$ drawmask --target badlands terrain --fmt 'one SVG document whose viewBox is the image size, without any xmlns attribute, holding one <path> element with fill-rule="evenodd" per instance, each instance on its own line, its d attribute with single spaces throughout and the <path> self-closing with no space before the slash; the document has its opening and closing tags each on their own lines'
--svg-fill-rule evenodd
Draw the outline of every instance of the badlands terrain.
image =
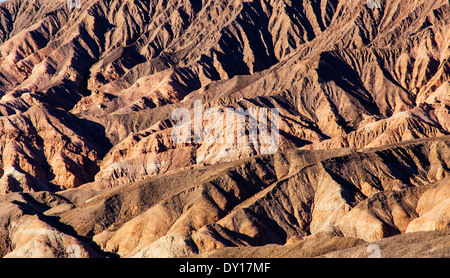
<svg viewBox="0 0 450 278">
<path fill-rule="evenodd" d="M 368 246 L 376 243 L 382 257 L 450 257 L 450 3 L 445 0 L 81 0 L 80 7 L 69 7 L 65 0 L 10 0 L 0 3 L 0 257 L 369 257 Z M 171 136 L 178 122 L 171 116 L 174 110 L 184 107 L 195 116 L 196 105 L 200 100 L 203 108 L 229 109 L 276 108 L 279 112 L 279 143 L 277 152 L 266 154 L 258 144 L 231 144 L 207 141 L 177 144 Z M 200 122 L 219 131 L 229 129 L 228 122 L 200 118 Z"/>
</svg>

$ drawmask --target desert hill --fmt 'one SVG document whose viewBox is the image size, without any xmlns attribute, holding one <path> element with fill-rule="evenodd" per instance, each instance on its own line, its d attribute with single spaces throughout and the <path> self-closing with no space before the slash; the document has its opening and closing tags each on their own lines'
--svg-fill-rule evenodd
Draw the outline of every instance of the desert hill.
<svg viewBox="0 0 450 278">
<path fill-rule="evenodd" d="M 448 237 L 445 232 L 450 226 L 449 188 L 450 150 L 450 6 L 448 0 L 373 0 L 380 5 L 369 5 L 367 1 L 334 0 L 270 1 L 112 0 L 81 1 L 81 6 L 72 9 L 62 0 L 11 0 L 0 4 L 0 223 L 0 255 L 10 257 L 63 257 L 76 250 L 80 256 L 167 257 L 196 256 L 224 256 L 221 250 L 239 250 L 250 256 L 304 256 L 353 256 L 347 248 L 361 249 L 369 243 L 410 239 L 411 244 L 426 240 L 427 234 L 445 247 L 438 255 L 447 257 Z M 176 144 L 171 136 L 177 123 L 171 116 L 175 109 L 186 108 L 195 117 L 196 105 L 201 100 L 201 109 L 279 109 L 279 150 L 273 154 L 263 153 L 261 146 L 209 142 Z M 288 245 L 315 246 L 323 239 L 331 244 L 318 253 L 304 249 L 300 255 Z M 229 130 L 228 122 L 199 119 L 203 124 L 219 130 Z M 272 244 L 285 246 L 271 254 L 266 248 Z M 426 251 L 411 248 L 411 254 L 426 256 Z"/>
</svg>

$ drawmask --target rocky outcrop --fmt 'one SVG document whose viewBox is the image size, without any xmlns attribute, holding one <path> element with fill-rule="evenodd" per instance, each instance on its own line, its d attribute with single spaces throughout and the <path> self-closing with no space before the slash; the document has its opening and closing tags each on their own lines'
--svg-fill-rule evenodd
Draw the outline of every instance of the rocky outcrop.
<svg viewBox="0 0 450 278">
<path fill-rule="evenodd" d="M 50 216 L 52 209 L 59 207 L 69 208 L 73 206 L 65 199 L 53 194 L 45 192 L 31 194 L 23 193 L 13 193 L 4 195 L 0 202 L 0 206 L 2 210 L 2 214 L 0 218 L 0 224 L 2 228 L 0 234 L 0 256 L 7 258 L 79 258 L 102 257 L 96 250 L 96 246 L 89 246 L 85 239 L 81 238 L 70 228 L 61 223 L 55 218 Z"/>
<path fill-rule="evenodd" d="M 12 0 L 0 4 L 0 211 L 0 255 L 12 257 L 120 256 L 127 257 L 176 257 L 212 254 L 218 249 L 236 247 L 251 251 L 256 246 L 299 244 L 309 256 L 347 254 L 346 248 L 361 248 L 366 242 L 381 241 L 386 237 L 411 237 L 449 228 L 449 217 L 450 51 L 450 7 L 448 1 L 404 0 L 381 1 L 381 7 L 371 7 L 365 0 L 247 1 L 115 1 L 97 0 L 85 2 L 77 9 L 68 9 L 66 1 Z M 172 134 L 178 123 L 171 113 L 178 108 L 186 109 L 194 121 L 224 137 L 239 133 L 230 122 L 196 115 L 197 109 L 236 110 L 277 108 L 279 113 L 279 142 L 276 153 L 263 152 L 264 144 L 201 142 L 174 142 Z M 309 245 L 317 247 L 317 252 L 308 251 Z"/>
<path fill-rule="evenodd" d="M 425 192 L 420 198 L 417 205 L 418 218 L 411 221 L 407 227 L 406 232 L 431 231 L 448 229 L 450 224 L 449 221 L 449 186 L 448 182 L 442 182 L 436 187 Z"/>
<path fill-rule="evenodd" d="M 449 231 L 435 231 L 433 232 L 424 232 L 398 235 L 380 240 L 373 243 L 365 242 L 359 239 L 337 237 L 305 239 L 295 243 L 283 245 L 269 245 L 258 247 L 248 247 L 224 248 L 201 254 L 199 257 L 212 258 L 275 258 L 309 258 L 313 257 L 324 258 L 444 258 L 449 256 L 448 244 L 449 244 Z M 427 245 L 422 243 L 427 240 Z"/>
<path fill-rule="evenodd" d="M 69 235 L 62 233 L 41 220 L 36 216 L 31 216 L 27 217 L 22 217 L 18 223 L 12 223 L 10 229 L 10 235 L 11 245 L 14 246 L 14 250 L 3 257 L 6 258 L 59 258 L 63 257 L 74 258 L 90 258 L 101 257 L 94 250 L 85 243 Z"/>
<path fill-rule="evenodd" d="M 26 192 L 43 191 L 53 191 L 59 188 L 72 188 L 93 180 L 93 177 L 98 170 L 98 163 L 104 150 L 99 145 L 101 141 L 89 134 L 102 130 L 90 123 L 79 119 L 63 111 L 44 106 L 45 107 L 32 107 L 23 113 L 0 118 L 0 161 L 3 172 L 0 178 L 0 192 L 4 193 L 21 191 Z"/>
<path fill-rule="evenodd" d="M 86 242 L 92 240 L 106 254 L 114 253 L 126 257 L 170 257 L 191 256 L 227 247 L 246 246 L 261 246 L 269 244 L 290 244 L 310 239 L 335 237 L 358 238 L 371 242 L 396 235 L 413 233 L 413 227 L 432 230 L 446 229 L 449 218 L 445 213 L 438 213 L 448 199 L 444 193 L 448 183 L 448 170 L 442 168 L 436 159 L 442 163 L 447 160 L 449 141 L 445 139 L 428 139 L 413 143 L 406 143 L 356 152 L 351 150 L 308 151 L 302 150 L 283 152 L 278 154 L 185 170 L 170 174 L 161 175 L 131 184 L 99 191 L 74 189 L 50 195 L 57 200 L 42 210 L 42 214 L 56 219 L 66 227 L 71 227 L 71 235 Z M 435 217 L 426 217 L 427 213 Z"/>
<path fill-rule="evenodd" d="M 28 110 L 47 105 L 63 109 L 68 114 L 99 125 L 90 133 L 101 134 L 97 158 L 63 158 L 60 166 L 53 166 L 52 158 L 47 155 L 35 165 L 41 168 L 52 168 L 45 174 L 17 168 L 10 169 L 7 162 L 2 168 L 4 172 L 18 171 L 28 177 L 5 178 L 3 191 L 27 191 L 52 187 L 71 188 L 94 180 L 105 187 L 120 185 L 183 167 L 223 162 L 259 154 L 259 150 L 251 147 L 245 151 L 210 144 L 182 146 L 174 146 L 169 137 L 174 124 L 169 115 L 177 107 L 192 109 L 193 100 L 201 98 L 205 107 L 228 108 L 275 107 L 281 110 L 281 151 L 301 146 L 306 149 L 353 148 L 373 147 L 412 139 L 443 136 L 449 133 L 448 86 L 448 4 L 445 0 L 429 3 L 425 1 L 392 1 L 383 4 L 381 9 L 372 9 L 363 1 L 332 1 L 208 2 L 172 1 L 159 5 L 157 1 L 126 2 L 122 3 L 99 0 L 83 4 L 79 9 L 68 10 L 63 0 L 54 3 L 15 0 L 2 4 L 0 60 L 0 110 L 3 119 L 25 114 Z M 99 167 L 84 165 L 91 163 L 97 164 L 112 146 L 115 145 Z M 80 138 L 83 145 L 93 144 L 91 138 Z M 21 179 L 20 186 L 14 187 L 14 179 Z M 93 148 L 82 146 L 84 154 Z"/>
</svg>

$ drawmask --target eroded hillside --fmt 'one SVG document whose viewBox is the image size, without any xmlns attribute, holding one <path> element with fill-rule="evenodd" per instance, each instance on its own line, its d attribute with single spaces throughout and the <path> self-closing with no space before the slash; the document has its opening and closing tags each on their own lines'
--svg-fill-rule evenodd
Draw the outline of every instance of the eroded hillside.
<svg viewBox="0 0 450 278">
<path fill-rule="evenodd" d="M 195 1 L 105 0 L 83 1 L 79 8 L 69 9 L 63 0 L 12 0 L 0 4 L 0 223 L 0 256 L 64 257 L 76 245 L 80 256 L 171 257 L 210 254 L 221 248 L 311 242 L 326 237 L 333 246 L 316 256 L 401 234 L 448 229 L 450 224 L 449 189 L 450 77 L 450 6 L 448 0 L 379 0 L 380 7 L 369 6 L 366 1 L 335 0 L 271 1 Z M 199 99 L 203 108 L 233 109 L 276 108 L 279 112 L 279 148 L 277 154 L 265 155 L 259 146 L 211 142 L 176 144 L 171 135 L 177 123 L 171 116 L 176 108 L 187 108 L 193 115 Z M 203 124 L 219 130 L 231 128 L 224 122 L 200 119 Z M 349 255 L 345 250 L 329 256 Z"/>
</svg>

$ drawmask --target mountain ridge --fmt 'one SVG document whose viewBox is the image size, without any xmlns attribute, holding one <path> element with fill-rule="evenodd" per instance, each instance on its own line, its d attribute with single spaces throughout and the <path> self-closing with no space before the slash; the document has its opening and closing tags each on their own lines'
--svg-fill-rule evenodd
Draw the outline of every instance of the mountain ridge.
<svg viewBox="0 0 450 278">
<path fill-rule="evenodd" d="M 338 246 L 362 245 L 356 238 L 368 242 L 400 234 L 448 229 L 448 193 L 450 114 L 450 6 L 447 0 L 379 1 L 381 7 L 372 7 L 362 0 L 248 1 L 161 1 L 109 0 L 81 1 L 81 7 L 69 9 L 63 0 L 12 0 L 0 4 L 0 202 L 5 208 L 1 222 L 5 229 L 0 235 L 1 256 L 25 256 L 28 250 L 37 256 L 65 256 L 69 244 L 80 245 L 82 256 L 111 256 L 175 257 L 196 255 L 222 248 L 279 244 L 325 237 Z M 175 144 L 171 135 L 177 123 L 171 116 L 174 109 L 185 108 L 195 117 L 195 105 L 201 99 L 203 109 L 259 109 L 276 108 L 279 113 L 279 153 L 265 156 L 257 145 L 206 143 Z M 23 227 L 47 232 L 28 237 L 9 237 Z M 226 123 L 201 118 L 202 124 L 225 132 Z M 432 196 L 428 204 L 423 196 Z"/>
</svg>

